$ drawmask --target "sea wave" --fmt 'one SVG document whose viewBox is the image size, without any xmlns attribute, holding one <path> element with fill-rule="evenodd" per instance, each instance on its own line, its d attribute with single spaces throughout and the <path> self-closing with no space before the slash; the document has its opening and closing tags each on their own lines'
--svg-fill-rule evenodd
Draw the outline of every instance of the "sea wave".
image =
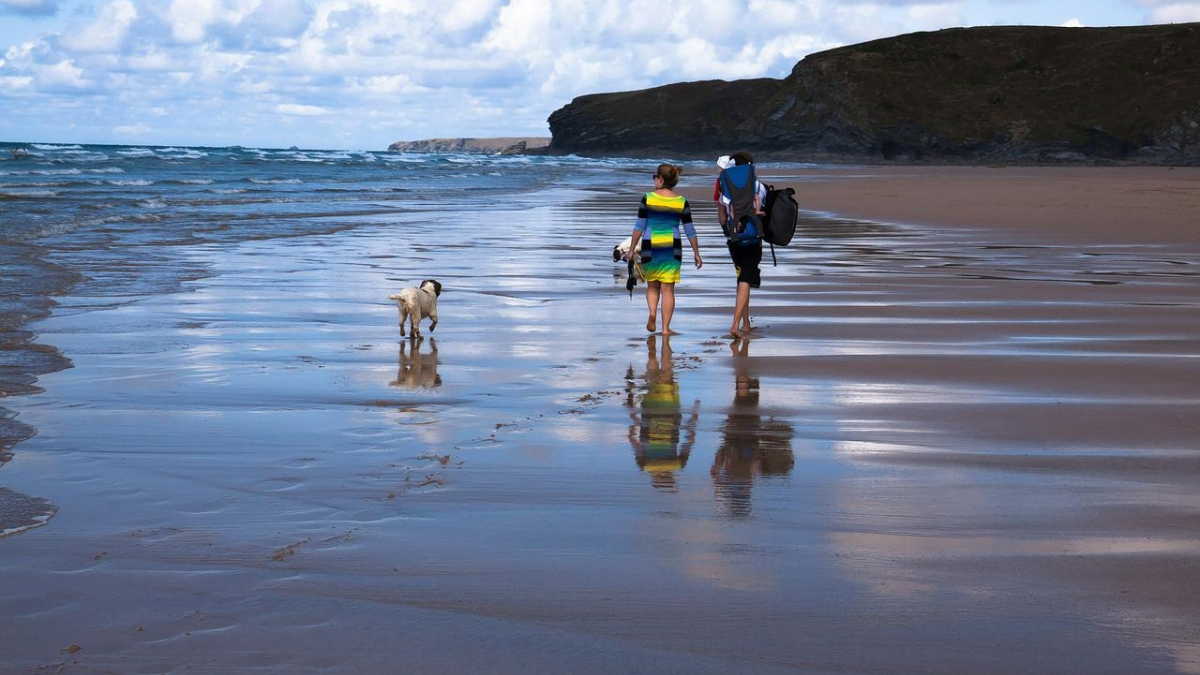
<svg viewBox="0 0 1200 675">
<path fill-rule="evenodd" d="M 264 179 L 254 178 L 248 178 L 247 180 L 252 183 L 266 185 L 303 184 L 302 180 L 295 178 L 289 178 L 285 179 L 281 178 Z"/>
<path fill-rule="evenodd" d="M 165 159 L 177 160 L 178 159 L 201 159 L 209 157 L 209 153 L 195 149 L 170 147 L 157 149 L 157 155 Z"/>
<path fill-rule="evenodd" d="M 0 521 L 0 538 L 11 535 L 44 525 L 58 512 L 58 507 L 46 499 L 33 497 L 4 488 L 0 487 L 0 513 L 3 517 Z"/>
<path fill-rule="evenodd" d="M 51 190 L 24 190 L 0 189 L 0 198 L 5 199 L 45 198 L 58 196 L 59 192 Z"/>
<path fill-rule="evenodd" d="M 34 241 L 42 238 L 60 236 L 74 232 L 81 223 L 74 221 L 59 221 L 48 223 L 39 223 L 31 228 L 14 231 L 6 231 L 4 235 L 5 239 L 17 241 Z"/>
<path fill-rule="evenodd" d="M 37 155 L 53 165 L 57 165 L 87 163 L 97 163 L 113 161 L 115 159 L 121 159 L 112 157 L 104 153 L 87 150 L 69 150 L 56 153 L 44 153 Z"/>
<path fill-rule="evenodd" d="M 18 185 L 4 186 L 0 186 L 0 189 L 9 188 L 65 188 L 87 186 L 98 186 L 104 184 L 99 181 L 93 180 L 76 180 L 72 181 L 44 181 L 24 183 Z"/>
<path fill-rule="evenodd" d="M 140 179 L 129 179 L 127 180 L 109 180 L 105 181 L 108 185 L 119 186 L 147 186 L 154 185 L 155 181 Z"/>
<path fill-rule="evenodd" d="M 78 145 L 67 145 L 45 144 L 37 144 L 35 143 L 30 146 L 39 150 L 83 150 L 82 146 Z"/>
<path fill-rule="evenodd" d="M 68 169 L 58 169 L 38 170 L 34 170 L 27 172 L 28 174 L 48 176 L 69 175 L 78 175 L 82 174 L 82 170 L 75 168 Z"/>
</svg>

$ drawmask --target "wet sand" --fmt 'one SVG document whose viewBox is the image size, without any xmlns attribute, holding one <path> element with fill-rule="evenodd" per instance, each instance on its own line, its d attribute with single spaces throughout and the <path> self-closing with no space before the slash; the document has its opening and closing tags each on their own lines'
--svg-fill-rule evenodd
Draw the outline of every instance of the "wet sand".
<svg viewBox="0 0 1200 675">
<path fill-rule="evenodd" d="M 48 525 L 0 539 L 0 671 L 18 673 L 284 672 L 593 673 L 1200 673 L 1200 446 L 1198 239 L 1170 213 L 1196 214 L 1196 172 L 1133 171 L 1118 181 L 1161 186 L 1134 235 L 1118 224 L 1097 230 L 1079 224 L 1128 202 L 1097 199 L 1086 171 L 1060 184 L 1065 216 L 1031 229 L 1032 212 L 921 196 L 956 194 L 984 171 L 992 188 L 1031 205 L 1057 174 L 1007 181 L 1017 169 L 947 169 L 851 179 L 847 169 L 826 180 L 799 171 L 803 228 L 752 300 L 756 339 L 732 343 L 719 338 L 728 321 L 732 273 L 705 198 L 695 198 L 706 268 L 684 271 L 674 338 L 645 337 L 642 297 L 629 298 L 608 251 L 629 229 L 637 198 L 610 190 L 560 196 L 541 208 L 480 216 L 527 227 L 479 230 L 461 245 L 416 249 L 389 227 L 191 250 L 212 272 L 179 292 L 138 298 L 95 312 L 88 296 L 68 297 L 32 329 L 75 363 L 38 381 L 43 391 L 4 400 L 39 435 L 18 444 L 2 478 L 11 490 L 47 498 L 59 509 Z M 444 282 L 438 329 L 419 344 L 398 340 L 390 293 L 426 275 Z M 529 263 L 540 233 L 565 221 L 576 228 L 552 270 Z M 887 190 L 919 193 L 900 205 Z M 687 190 L 703 196 L 707 182 L 697 177 Z"/>
<path fill-rule="evenodd" d="M 1200 242 L 1196 213 L 1200 206 L 1200 169 L 1179 167 L 866 167 L 831 170 L 775 171 L 766 166 L 766 181 L 797 185 L 806 208 L 870 220 L 940 226 L 945 229 L 978 228 L 1002 232 L 1012 244 L 1028 243 L 1097 246 L 1111 244 L 1193 246 Z"/>
</svg>

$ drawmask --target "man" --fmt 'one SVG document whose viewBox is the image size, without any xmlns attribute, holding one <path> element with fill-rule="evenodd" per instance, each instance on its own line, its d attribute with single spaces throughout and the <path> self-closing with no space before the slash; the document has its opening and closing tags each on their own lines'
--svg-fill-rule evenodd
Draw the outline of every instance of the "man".
<svg viewBox="0 0 1200 675">
<path fill-rule="evenodd" d="M 717 207 L 718 219 L 727 238 L 727 246 L 737 274 L 737 289 L 734 316 L 729 333 L 732 338 L 747 337 L 752 329 L 749 316 L 750 288 L 759 288 L 761 284 L 761 271 L 759 267 L 762 257 L 761 236 L 753 241 L 739 243 L 737 234 L 744 218 L 752 218 L 761 235 L 762 201 L 765 195 L 765 187 L 753 176 L 753 157 L 748 152 L 739 152 L 717 160 L 723 171 L 718 177 L 714 195 Z M 754 178 L 753 184 L 727 179 L 744 175 Z M 737 169 L 747 165 L 750 169 Z"/>
</svg>

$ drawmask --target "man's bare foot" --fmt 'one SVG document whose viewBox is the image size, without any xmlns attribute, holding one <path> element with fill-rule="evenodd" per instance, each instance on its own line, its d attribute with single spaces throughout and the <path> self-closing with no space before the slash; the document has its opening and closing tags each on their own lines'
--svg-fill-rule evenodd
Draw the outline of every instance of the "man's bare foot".
<svg viewBox="0 0 1200 675">
<path fill-rule="evenodd" d="M 652 333 L 656 331 L 656 315 L 650 315 L 647 322 L 646 327 L 647 331 L 652 332 Z"/>
<path fill-rule="evenodd" d="M 667 336 L 678 335 L 679 333 L 675 331 L 668 329 L 665 328 L 662 333 L 662 335 Z"/>
<path fill-rule="evenodd" d="M 732 328 L 730 330 L 723 338 L 728 339 L 732 339 L 737 340 L 743 338 L 736 329 Z"/>
</svg>

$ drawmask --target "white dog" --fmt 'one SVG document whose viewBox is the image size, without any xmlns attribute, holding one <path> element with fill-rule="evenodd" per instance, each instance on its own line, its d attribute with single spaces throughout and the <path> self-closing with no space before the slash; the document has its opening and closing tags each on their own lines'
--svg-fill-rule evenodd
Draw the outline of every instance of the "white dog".
<svg viewBox="0 0 1200 675">
<path fill-rule="evenodd" d="M 627 237 L 613 248 L 613 261 L 616 262 L 622 261 L 628 253 L 632 242 L 632 237 Z M 640 254 L 642 246 L 642 241 L 639 240 L 636 252 Z"/>
<path fill-rule="evenodd" d="M 420 330 L 420 323 L 426 316 L 431 319 L 429 330 L 433 332 L 438 322 L 437 301 L 442 289 L 441 283 L 430 278 L 422 281 L 419 287 L 410 287 L 388 297 L 395 301 L 399 310 L 399 324 L 401 336 L 405 336 L 405 322 L 410 321 L 412 337 L 417 338 L 422 337 Z"/>
</svg>

